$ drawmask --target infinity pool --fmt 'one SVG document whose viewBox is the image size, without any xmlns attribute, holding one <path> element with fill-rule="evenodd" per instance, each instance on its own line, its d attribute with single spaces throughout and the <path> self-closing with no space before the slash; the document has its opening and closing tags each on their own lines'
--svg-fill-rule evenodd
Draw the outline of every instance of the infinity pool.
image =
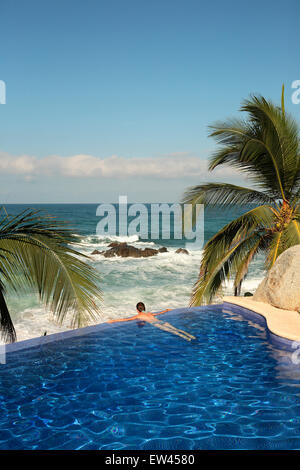
<svg viewBox="0 0 300 470">
<path fill-rule="evenodd" d="M 190 342 L 147 324 L 143 326 L 135 322 L 110 325 L 105 329 L 82 336 L 46 344 L 42 346 L 8 354 L 6 364 L 0 365 L 0 449 L 168 449 L 300 449 L 300 365 L 293 365 L 290 352 L 278 350 L 268 342 L 264 330 L 236 315 L 223 313 L 220 305 L 167 314 L 159 317 L 195 335 L 198 340 Z"/>
</svg>

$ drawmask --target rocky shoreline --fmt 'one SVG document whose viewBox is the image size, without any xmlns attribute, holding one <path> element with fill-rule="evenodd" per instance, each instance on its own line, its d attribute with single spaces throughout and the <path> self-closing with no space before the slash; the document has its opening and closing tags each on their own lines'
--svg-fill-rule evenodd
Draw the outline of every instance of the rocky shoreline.
<svg viewBox="0 0 300 470">
<path fill-rule="evenodd" d="M 158 249 L 148 248 L 140 249 L 128 244 L 125 242 L 113 242 L 108 245 L 109 249 L 104 251 L 94 250 L 90 255 L 103 255 L 105 258 L 109 258 L 117 256 L 121 257 L 125 257 L 142 258 L 155 256 L 161 253 L 165 253 L 169 251 L 166 247 L 162 247 Z M 183 254 L 190 255 L 187 249 L 180 248 L 175 251 L 175 253 L 179 254 Z"/>
</svg>

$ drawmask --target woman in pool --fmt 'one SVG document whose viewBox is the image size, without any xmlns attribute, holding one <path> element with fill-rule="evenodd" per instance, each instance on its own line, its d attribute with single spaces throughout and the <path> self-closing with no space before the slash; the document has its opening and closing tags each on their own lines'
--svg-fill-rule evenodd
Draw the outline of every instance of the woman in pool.
<svg viewBox="0 0 300 470">
<path fill-rule="evenodd" d="M 137 315 L 128 318 L 113 320 L 109 320 L 109 323 L 119 322 L 122 321 L 141 320 L 150 323 L 154 326 L 165 331 L 175 334 L 189 341 L 192 339 L 197 339 L 193 336 L 183 330 L 178 329 L 169 323 L 160 321 L 155 318 L 156 316 L 170 311 L 170 308 L 157 313 L 146 312 L 145 304 L 142 302 L 138 302 L 137 306 L 136 304 Z"/>
</svg>

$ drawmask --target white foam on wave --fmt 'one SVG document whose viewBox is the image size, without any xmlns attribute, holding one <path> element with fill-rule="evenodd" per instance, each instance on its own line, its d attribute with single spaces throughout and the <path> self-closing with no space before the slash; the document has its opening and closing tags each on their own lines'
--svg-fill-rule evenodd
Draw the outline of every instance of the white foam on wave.
<svg viewBox="0 0 300 470">
<path fill-rule="evenodd" d="M 81 237 L 80 242 L 75 244 L 74 248 L 87 254 L 96 249 L 101 250 L 106 249 L 110 243 L 115 242 L 123 243 L 124 242 L 129 243 L 133 246 L 141 248 L 142 247 L 151 247 L 155 246 L 155 243 L 151 241 L 141 241 L 137 235 L 128 236 L 126 237 L 112 236 L 108 237 L 97 235 L 89 235 Z"/>
<path fill-rule="evenodd" d="M 113 241 L 122 242 L 126 242 L 130 243 L 131 242 L 135 242 L 139 241 L 139 237 L 138 235 L 124 236 L 103 235 L 102 235 L 97 234 L 93 235 L 89 235 L 85 238 L 88 240 L 89 239 L 97 239 L 100 241 L 109 241 L 109 242 Z"/>
</svg>

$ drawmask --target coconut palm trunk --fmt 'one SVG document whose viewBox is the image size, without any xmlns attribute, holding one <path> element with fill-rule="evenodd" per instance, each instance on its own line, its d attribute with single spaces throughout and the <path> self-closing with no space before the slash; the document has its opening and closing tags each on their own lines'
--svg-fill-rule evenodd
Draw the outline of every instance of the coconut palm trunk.
<svg viewBox="0 0 300 470">
<path fill-rule="evenodd" d="M 284 109 L 284 88 L 280 107 L 260 96 L 254 96 L 244 102 L 240 110 L 248 114 L 248 120 L 233 119 L 226 122 L 219 122 L 212 126 L 210 136 L 216 139 L 219 148 L 211 157 L 209 165 L 210 172 L 222 165 L 228 165 L 246 175 L 250 182 L 249 188 L 225 183 L 207 183 L 187 189 L 183 202 L 195 205 L 202 204 L 222 207 L 234 205 L 249 205 L 249 210 L 239 217 L 226 225 L 205 244 L 199 277 L 193 289 L 191 305 L 199 305 L 212 302 L 216 295 L 221 295 L 225 283 L 229 278 L 233 279 L 235 295 L 240 295 L 242 283 L 246 277 L 251 263 L 260 252 L 265 256 L 265 268 L 270 269 L 280 254 L 289 247 L 300 243 L 300 151 L 299 128 L 296 122 Z"/>
<path fill-rule="evenodd" d="M 0 333 L 4 342 L 16 340 L 16 334 L 7 303 L 6 292 L 11 291 L 17 295 L 22 295 L 27 292 L 35 291 L 43 303 L 52 311 L 55 318 L 61 323 L 68 313 L 72 316 L 71 327 L 81 327 L 98 318 L 100 314 L 99 305 L 101 301 L 101 293 L 99 289 L 99 277 L 97 272 L 84 260 L 84 256 L 73 248 L 75 242 L 79 243 L 65 223 L 57 220 L 38 211 L 27 210 L 16 216 L 11 217 L 6 214 L 0 220 Z"/>
</svg>

